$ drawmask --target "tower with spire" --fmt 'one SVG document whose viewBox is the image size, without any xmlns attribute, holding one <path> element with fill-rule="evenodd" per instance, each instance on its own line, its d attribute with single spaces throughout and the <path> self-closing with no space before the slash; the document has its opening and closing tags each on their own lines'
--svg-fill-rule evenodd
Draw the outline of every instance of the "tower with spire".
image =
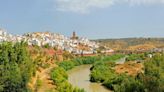
<svg viewBox="0 0 164 92">
<path fill-rule="evenodd" d="M 71 38 L 73 40 L 77 40 L 78 38 L 78 36 L 76 36 L 76 32 L 74 30 Z"/>
</svg>

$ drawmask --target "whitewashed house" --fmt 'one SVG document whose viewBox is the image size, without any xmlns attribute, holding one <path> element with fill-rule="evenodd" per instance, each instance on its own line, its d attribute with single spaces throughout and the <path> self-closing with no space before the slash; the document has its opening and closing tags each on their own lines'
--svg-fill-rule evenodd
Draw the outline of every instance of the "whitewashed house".
<svg viewBox="0 0 164 92">
<path fill-rule="evenodd" d="M 37 39 L 34 38 L 31 40 L 31 44 L 34 45 L 41 46 L 41 41 Z"/>
</svg>

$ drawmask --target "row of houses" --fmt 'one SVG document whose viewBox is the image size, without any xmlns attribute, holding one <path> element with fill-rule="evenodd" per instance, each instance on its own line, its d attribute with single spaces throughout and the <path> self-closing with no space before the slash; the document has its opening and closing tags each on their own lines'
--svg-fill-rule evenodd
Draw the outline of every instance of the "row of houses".
<svg viewBox="0 0 164 92">
<path fill-rule="evenodd" d="M 57 47 L 59 49 L 67 51 L 71 53 L 78 54 L 92 54 L 97 53 L 96 50 L 99 46 L 98 44 L 94 42 L 89 40 L 89 39 L 81 37 L 82 38 L 75 39 L 71 39 L 71 37 L 67 37 L 63 35 L 49 32 L 41 32 L 27 33 L 23 35 L 14 35 L 8 34 L 5 30 L 1 29 L 0 30 L 0 42 L 6 41 L 17 42 L 25 41 L 26 42 L 31 46 L 32 45 L 43 46 L 47 45 L 51 47 Z M 80 45 L 86 46 L 88 48 L 86 49 L 80 48 L 79 49 Z"/>
</svg>

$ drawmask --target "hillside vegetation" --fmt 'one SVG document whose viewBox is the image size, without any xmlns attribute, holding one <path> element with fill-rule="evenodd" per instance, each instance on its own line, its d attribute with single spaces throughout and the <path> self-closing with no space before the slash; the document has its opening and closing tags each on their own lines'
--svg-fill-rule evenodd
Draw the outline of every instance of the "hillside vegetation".
<svg viewBox="0 0 164 92">
<path fill-rule="evenodd" d="M 147 57 L 142 55 L 139 56 L 135 55 L 131 55 L 129 59 L 126 60 L 135 60 L 142 59 L 145 61 L 142 63 L 136 63 L 133 61 L 129 61 L 125 62 L 125 64 L 120 65 L 104 63 L 105 62 L 96 62 L 91 69 L 91 73 L 90 80 L 93 82 L 99 82 L 103 83 L 103 85 L 112 90 L 115 92 L 163 92 L 164 90 L 164 54 L 162 53 L 155 53 L 153 57 L 154 58 L 150 58 L 144 59 Z M 142 58 L 143 57 L 145 58 Z"/>
<path fill-rule="evenodd" d="M 30 90 L 27 85 L 27 84 L 32 76 L 35 75 L 35 65 L 31 58 L 30 57 L 29 53 L 26 48 L 27 46 L 27 44 L 22 42 L 21 43 L 17 43 L 13 45 L 14 44 L 6 42 L 1 44 L 0 45 L 0 78 L 0 92 L 28 92 Z"/>
<path fill-rule="evenodd" d="M 57 86 L 53 84 L 53 82 L 50 77 L 50 73 L 53 68 L 57 66 L 56 65 L 55 62 L 59 61 L 58 62 L 63 60 L 64 59 L 68 59 L 74 57 L 66 52 L 65 52 L 62 54 L 56 54 L 59 52 L 53 48 L 49 48 L 34 46 L 28 46 L 27 43 L 22 42 L 20 43 L 15 43 L 15 44 L 8 42 L 4 42 L 0 44 L 0 88 L 0 92 L 45 92 L 48 90 L 52 89 Z"/>
<path fill-rule="evenodd" d="M 131 49 L 133 50 L 137 48 L 143 47 L 148 48 L 158 47 L 159 48 L 164 47 L 164 38 L 124 38 L 122 39 L 103 39 L 95 40 L 95 41 L 100 43 L 100 45 L 109 47 L 110 48 L 117 50 L 127 49 Z"/>
</svg>

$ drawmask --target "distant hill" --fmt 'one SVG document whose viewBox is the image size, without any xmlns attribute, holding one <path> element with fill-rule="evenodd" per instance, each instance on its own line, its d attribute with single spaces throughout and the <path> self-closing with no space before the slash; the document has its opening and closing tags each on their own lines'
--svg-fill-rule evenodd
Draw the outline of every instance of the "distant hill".
<svg viewBox="0 0 164 92">
<path fill-rule="evenodd" d="M 136 46 L 140 47 L 141 45 L 141 47 L 145 46 L 149 48 L 151 47 L 164 48 L 164 38 L 123 38 L 121 39 L 103 39 L 93 40 L 95 41 L 99 43 L 100 43 L 100 45 L 109 47 L 110 48 L 117 50 L 124 49 L 130 49 L 134 47 L 136 48 Z"/>
</svg>

